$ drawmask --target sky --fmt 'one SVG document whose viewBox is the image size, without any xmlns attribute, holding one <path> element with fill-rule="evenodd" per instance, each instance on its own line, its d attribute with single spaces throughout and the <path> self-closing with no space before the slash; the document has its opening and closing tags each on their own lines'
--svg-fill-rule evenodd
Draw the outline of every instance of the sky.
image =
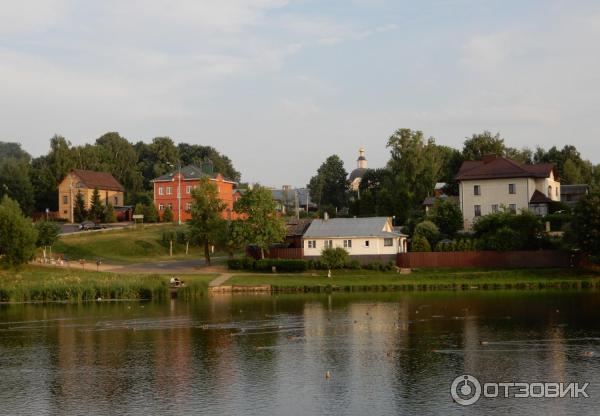
<svg viewBox="0 0 600 416">
<path fill-rule="evenodd" d="M 600 2 L 592 1 L 440 0 L 436 1 L 362 0 L 106 0 L 99 2 L 68 0 L 0 0 L 0 141 L 17 141 L 34 156 L 47 153 L 51 136 L 59 133 L 75 144 L 91 143 L 107 131 L 117 131 L 132 142 L 168 135 L 172 140 L 211 146 L 230 157 L 244 180 L 270 186 L 304 186 L 327 156 L 339 154 L 348 172 L 355 168 L 358 148 L 364 145 L 370 167 L 382 167 L 390 157 L 385 142 L 397 128 L 412 128 L 436 139 L 436 143 L 461 148 L 465 137 L 484 130 L 499 132 L 510 146 L 523 147 L 576 145 L 584 157 L 600 163 Z"/>
</svg>

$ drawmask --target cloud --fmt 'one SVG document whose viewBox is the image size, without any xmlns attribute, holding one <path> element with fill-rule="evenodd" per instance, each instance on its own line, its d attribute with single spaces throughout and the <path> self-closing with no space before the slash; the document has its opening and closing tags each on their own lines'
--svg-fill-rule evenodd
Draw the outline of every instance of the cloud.
<svg viewBox="0 0 600 416">
<path fill-rule="evenodd" d="M 70 9 L 68 0 L 20 0 L 16 1 L 6 1 L 2 2 L 0 14 L 0 34 L 8 35 L 27 34 L 29 35 L 41 32 L 64 21 Z"/>
</svg>

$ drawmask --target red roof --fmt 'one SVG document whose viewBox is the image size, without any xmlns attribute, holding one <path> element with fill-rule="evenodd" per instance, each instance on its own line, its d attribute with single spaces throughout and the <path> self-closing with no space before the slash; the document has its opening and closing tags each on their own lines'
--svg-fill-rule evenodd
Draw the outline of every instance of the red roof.
<svg viewBox="0 0 600 416">
<path fill-rule="evenodd" d="M 530 203 L 537 204 L 548 203 L 552 203 L 553 201 L 541 192 L 539 190 L 535 190 L 531 198 Z"/>
<path fill-rule="evenodd" d="M 91 171 L 87 170 L 76 169 L 71 172 L 77 176 L 86 187 L 91 189 L 96 188 L 100 190 L 110 190 L 123 192 L 124 188 L 110 173 L 104 172 Z"/>
<path fill-rule="evenodd" d="M 470 180 L 485 179 L 508 178 L 548 178 L 553 171 L 556 179 L 558 176 L 553 164 L 548 163 L 544 164 L 524 165 L 510 159 L 499 157 L 487 157 L 483 160 L 477 161 L 464 161 L 455 178 L 457 180 Z"/>
</svg>

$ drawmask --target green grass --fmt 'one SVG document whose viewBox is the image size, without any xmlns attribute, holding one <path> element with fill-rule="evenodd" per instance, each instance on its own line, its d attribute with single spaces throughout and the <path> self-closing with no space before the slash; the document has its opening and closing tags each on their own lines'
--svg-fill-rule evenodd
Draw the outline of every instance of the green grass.
<svg viewBox="0 0 600 416">
<path fill-rule="evenodd" d="M 357 291 L 364 290 L 435 290 L 458 289 L 506 289 L 543 288 L 583 288 L 600 287 L 600 275 L 589 272 L 567 269 L 531 269 L 477 270 L 439 269 L 435 270 L 418 270 L 406 275 L 402 275 L 395 272 L 353 271 L 333 271 L 333 278 L 327 278 L 325 271 L 317 271 L 306 274 L 283 274 L 279 275 L 259 274 L 239 274 L 228 280 L 227 285 L 248 286 L 271 285 L 274 290 L 285 291 L 306 291 L 339 290 Z"/>
<path fill-rule="evenodd" d="M 95 272 L 35 266 L 29 266 L 17 271 L 5 270 L 0 272 L 0 302 L 60 301 L 79 302 L 95 300 L 99 297 L 104 300 L 113 299 L 165 299 L 170 296 L 169 283 L 169 276 L 153 274 L 126 274 Z M 179 290 L 178 295 L 185 299 L 190 299 L 206 295 L 209 282 L 216 277 L 215 273 L 205 275 L 187 275 L 183 278 L 187 286 Z"/>
<path fill-rule="evenodd" d="M 162 234 L 167 231 L 177 231 L 178 226 L 169 224 L 160 224 L 141 227 L 115 230 L 109 230 L 101 232 L 85 232 L 62 235 L 53 248 L 54 252 L 64 254 L 71 260 L 85 259 L 89 261 L 94 261 L 99 258 L 106 263 L 117 264 L 125 264 L 177 260 L 189 260 L 203 257 L 203 251 L 198 247 L 190 247 L 189 254 L 185 255 L 185 245 L 174 243 L 173 248 L 173 256 L 169 257 L 169 245 L 162 243 Z"/>
</svg>

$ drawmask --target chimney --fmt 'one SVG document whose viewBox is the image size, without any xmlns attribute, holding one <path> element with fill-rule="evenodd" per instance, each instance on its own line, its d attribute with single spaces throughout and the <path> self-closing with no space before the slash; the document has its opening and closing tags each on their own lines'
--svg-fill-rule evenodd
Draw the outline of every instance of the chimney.
<svg viewBox="0 0 600 416">
<path fill-rule="evenodd" d="M 488 155 L 484 155 L 482 159 L 485 165 L 496 160 L 497 159 L 497 155 L 493 154 L 486 154 Z"/>
</svg>

